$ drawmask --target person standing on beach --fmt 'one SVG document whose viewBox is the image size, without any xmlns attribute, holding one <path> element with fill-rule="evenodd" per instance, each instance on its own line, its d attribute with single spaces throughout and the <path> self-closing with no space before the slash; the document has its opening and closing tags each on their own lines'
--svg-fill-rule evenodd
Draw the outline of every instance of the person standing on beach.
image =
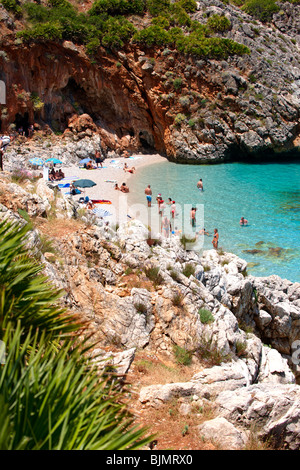
<svg viewBox="0 0 300 470">
<path fill-rule="evenodd" d="M 148 185 L 145 190 L 146 197 L 148 205 L 148 207 L 151 207 L 152 196 L 152 192 L 151 187 L 152 186 Z"/>
<path fill-rule="evenodd" d="M 217 249 L 218 249 L 218 245 L 219 237 L 218 229 L 215 228 L 214 230 L 214 234 L 212 242 L 214 248 Z"/>
<path fill-rule="evenodd" d="M 101 154 L 99 150 L 96 150 L 95 155 L 95 161 L 98 169 L 98 167 L 99 163 L 102 169 L 103 165 L 102 167 L 102 161 Z"/>
<path fill-rule="evenodd" d="M 171 207 L 171 218 L 174 219 L 175 217 L 176 212 L 176 208 L 175 201 L 173 201 Z"/>
<path fill-rule="evenodd" d="M 203 184 L 202 179 L 199 179 L 198 183 L 197 184 L 197 188 L 200 190 L 198 191 L 203 191 Z"/>
</svg>

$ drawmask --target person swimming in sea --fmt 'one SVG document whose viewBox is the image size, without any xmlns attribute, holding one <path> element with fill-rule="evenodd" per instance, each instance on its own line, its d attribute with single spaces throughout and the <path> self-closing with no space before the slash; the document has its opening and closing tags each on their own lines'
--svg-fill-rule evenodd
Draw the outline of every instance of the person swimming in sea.
<svg viewBox="0 0 300 470">
<path fill-rule="evenodd" d="M 239 222 L 241 226 L 245 226 L 248 225 L 248 220 L 247 220 L 243 217 L 241 217 L 240 222 Z"/>
<path fill-rule="evenodd" d="M 209 232 L 206 231 L 204 227 L 203 229 L 201 229 L 198 233 L 199 235 L 203 235 L 210 236 Z"/>
</svg>

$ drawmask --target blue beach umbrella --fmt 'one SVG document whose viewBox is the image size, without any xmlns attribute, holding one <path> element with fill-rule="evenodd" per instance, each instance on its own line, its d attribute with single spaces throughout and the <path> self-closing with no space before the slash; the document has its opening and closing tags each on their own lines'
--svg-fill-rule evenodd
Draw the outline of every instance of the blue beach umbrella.
<svg viewBox="0 0 300 470">
<path fill-rule="evenodd" d="M 75 187 L 88 188 L 92 187 L 96 185 L 96 183 L 91 180 L 87 179 L 82 179 L 75 181 L 74 184 Z"/>
<path fill-rule="evenodd" d="M 54 164 L 60 164 L 63 162 L 58 159 L 53 157 L 48 159 L 47 158 L 46 163 L 51 162 Z"/>
<path fill-rule="evenodd" d="M 89 162 L 91 159 L 90 158 L 86 158 L 82 160 L 79 162 L 79 165 L 84 165 L 84 164 Z"/>
<path fill-rule="evenodd" d="M 29 160 L 29 164 L 30 163 L 33 165 L 38 166 L 42 166 L 44 165 L 44 161 L 40 158 L 36 157 L 34 158 Z"/>
</svg>

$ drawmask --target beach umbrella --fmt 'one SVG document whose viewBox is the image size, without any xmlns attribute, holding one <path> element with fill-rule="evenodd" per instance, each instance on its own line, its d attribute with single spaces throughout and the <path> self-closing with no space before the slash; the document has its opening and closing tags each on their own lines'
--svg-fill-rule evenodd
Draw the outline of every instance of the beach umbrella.
<svg viewBox="0 0 300 470">
<path fill-rule="evenodd" d="M 44 161 L 40 158 L 36 157 L 34 158 L 29 160 L 29 164 L 30 163 L 33 165 L 38 166 L 42 166 L 44 165 Z"/>
<path fill-rule="evenodd" d="M 53 157 L 48 159 L 47 158 L 46 163 L 51 162 L 54 164 L 60 164 L 63 162 L 58 159 Z"/>
<path fill-rule="evenodd" d="M 84 165 L 84 164 L 89 162 L 91 159 L 90 158 L 86 158 L 82 160 L 79 162 L 79 165 Z"/>
<path fill-rule="evenodd" d="M 89 188 L 95 186 L 96 184 L 96 183 L 89 179 L 81 179 L 74 182 L 74 184 L 75 187 L 85 188 Z"/>
</svg>

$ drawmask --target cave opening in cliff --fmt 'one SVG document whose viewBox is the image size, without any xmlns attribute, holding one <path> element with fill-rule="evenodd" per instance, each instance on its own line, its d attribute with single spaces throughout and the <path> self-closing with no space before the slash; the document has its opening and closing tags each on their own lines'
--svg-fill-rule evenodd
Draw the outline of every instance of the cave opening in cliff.
<svg viewBox="0 0 300 470">
<path fill-rule="evenodd" d="M 85 113 L 90 114 L 90 110 L 88 105 L 88 101 L 85 90 L 72 78 L 70 78 L 65 88 L 62 89 L 61 92 L 64 102 L 69 102 L 75 111 L 79 114 Z M 64 118 L 67 123 L 68 117 L 73 113 L 69 113 L 69 115 Z"/>
<path fill-rule="evenodd" d="M 139 134 L 139 140 L 142 147 L 142 150 L 148 153 L 155 153 L 156 151 L 155 147 L 154 140 L 153 136 L 151 135 L 146 131 L 140 131 Z"/>
<path fill-rule="evenodd" d="M 14 123 L 16 127 L 16 131 L 21 134 L 28 136 L 28 132 L 30 124 L 29 121 L 29 116 L 28 112 L 25 112 L 24 115 L 18 113 L 15 115 L 15 119 Z"/>
<path fill-rule="evenodd" d="M 107 130 L 112 129 L 116 132 L 119 138 L 121 138 L 123 134 L 117 126 L 122 120 L 119 113 L 114 104 L 114 99 L 109 90 L 110 89 L 105 88 L 98 90 L 96 95 L 95 91 L 89 88 L 88 91 L 78 84 L 74 78 L 70 78 L 66 86 L 61 91 L 64 102 L 68 102 L 77 113 L 80 114 L 86 113 L 91 117 L 98 127 L 102 127 Z M 70 115 L 64 116 L 66 123 Z M 134 130 L 131 131 L 134 135 Z"/>
</svg>

